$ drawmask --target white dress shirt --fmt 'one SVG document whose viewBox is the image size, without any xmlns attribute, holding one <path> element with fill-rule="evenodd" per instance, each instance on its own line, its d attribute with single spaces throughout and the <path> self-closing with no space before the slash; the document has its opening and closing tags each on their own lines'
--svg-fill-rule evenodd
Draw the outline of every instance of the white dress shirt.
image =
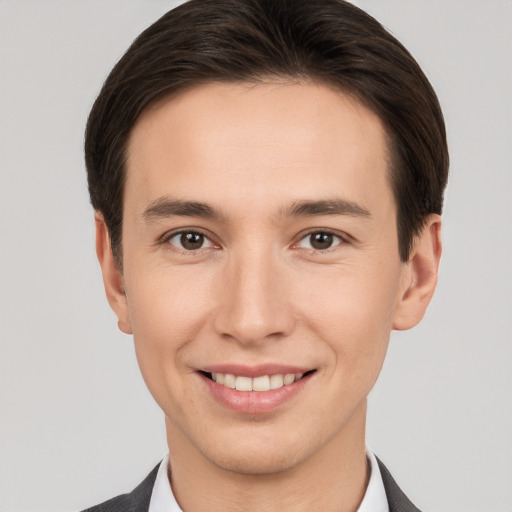
<svg viewBox="0 0 512 512">
<path fill-rule="evenodd" d="M 363 500 L 358 508 L 357 512 L 389 512 L 389 508 L 385 491 L 379 467 L 375 456 L 371 450 L 367 448 L 367 457 L 370 467 L 370 479 Z M 149 512 L 183 512 L 179 506 L 173 494 L 171 486 L 168 477 L 169 456 L 166 456 L 161 462 L 153 489 L 149 508 Z"/>
</svg>

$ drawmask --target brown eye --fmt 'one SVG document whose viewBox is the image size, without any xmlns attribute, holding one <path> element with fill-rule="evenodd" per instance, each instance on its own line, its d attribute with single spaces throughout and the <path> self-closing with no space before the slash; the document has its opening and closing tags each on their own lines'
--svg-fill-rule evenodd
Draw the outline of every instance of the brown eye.
<svg viewBox="0 0 512 512">
<path fill-rule="evenodd" d="M 341 244 L 343 241 L 340 237 L 329 232 L 323 231 L 316 232 L 312 232 L 301 239 L 298 245 L 301 248 L 317 250 L 318 251 L 327 250 Z"/>
<path fill-rule="evenodd" d="M 212 242 L 204 235 L 202 233 L 191 231 L 185 231 L 176 234 L 169 238 L 168 242 L 175 247 L 183 251 L 194 251 L 202 249 L 213 246 Z"/>
<path fill-rule="evenodd" d="M 190 250 L 196 250 L 202 247 L 204 240 L 204 235 L 197 233 L 183 233 L 180 237 L 180 242 L 183 248 Z"/>
<path fill-rule="evenodd" d="M 320 232 L 318 233 L 314 233 L 310 235 L 310 243 L 313 248 L 318 250 L 327 249 L 331 247 L 333 243 L 333 235 L 329 233 L 324 233 Z"/>
</svg>

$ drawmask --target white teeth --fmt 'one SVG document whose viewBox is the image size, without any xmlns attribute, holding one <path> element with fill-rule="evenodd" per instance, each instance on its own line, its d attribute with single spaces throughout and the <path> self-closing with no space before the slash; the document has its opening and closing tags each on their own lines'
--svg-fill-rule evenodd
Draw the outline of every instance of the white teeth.
<svg viewBox="0 0 512 512">
<path fill-rule="evenodd" d="M 279 374 L 275 375 L 270 376 L 270 389 L 277 389 L 281 387 L 283 387 L 284 383 L 283 380 L 283 376 Z"/>
<path fill-rule="evenodd" d="M 303 377 L 303 373 L 291 374 L 285 374 L 265 375 L 253 378 L 242 376 L 236 376 L 232 374 L 212 373 L 211 375 L 213 380 L 219 384 L 240 391 L 258 391 L 262 392 L 280 388 L 284 386 L 289 385 Z"/>
<path fill-rule="evenodd" d="M 236 389 L 240 391 L 252 391 L 252 379 L 248 377 L 238 376 L 236 378 L 235 385 Z"/>
<path fill-rule="evenodd" d="M 224 376 L 224 380 L 223 385 L 229 388 L 234 389 L 235 389 L 235 376 L 231 374 L 225 374 Z M 219 375 L 220 374 L 217 374 L 217 378 Z"/>
<path fill-rule="evenodd" d="M 286 374 L 284 377 L 283 382 L 284 380 L 284 385 L 288 385 L 294 382 L 295 380 L 295 374 Z"/>
<path fill-rule="evenodd" d="M 266 391 L 270 390 L 270 380 L 269 376 L 263 376 L 252 379 L 252 390 L 255 391 Z"/>
</svg>

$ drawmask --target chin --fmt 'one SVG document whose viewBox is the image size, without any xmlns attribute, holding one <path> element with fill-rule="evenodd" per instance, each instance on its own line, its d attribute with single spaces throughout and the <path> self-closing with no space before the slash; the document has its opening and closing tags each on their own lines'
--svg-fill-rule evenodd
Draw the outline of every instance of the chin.
<svg viewBox="0 0 512 512">
<path fill-rule="evenodd" d="M 235 444 L 232 438 L 203 447 L 203 454 L 216 466 L 226 471 L 248 475 L 256 475 L 273 474 L 290 470 L 298 465 L 310 456 L 310 452 L 314 452 L 313 448 L 301 442 L 300 436 L 296 439 L 274 439 L 270 441 L 263 437 L 256 440 L 243 440 L 239 438 Z"/>
<path fill-rule="evenodd" d="M 297 466 L 302 459 L 295 454 L 286 453 L 283 449 L 278 453 L 267 450 L 267 454 L 260 451 L 253 453 L 243 453 L 217 454 L 210 459 L 213 464 L 226 471 L 244 475 L 260 475 L 280 473 L 291 469 Z"/>
</svg>

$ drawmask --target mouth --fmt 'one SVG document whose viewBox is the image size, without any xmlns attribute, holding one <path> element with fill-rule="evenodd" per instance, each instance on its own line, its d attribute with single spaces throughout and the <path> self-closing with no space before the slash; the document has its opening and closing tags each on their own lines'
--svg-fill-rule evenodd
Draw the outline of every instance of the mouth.
<svg viewBox="0 0 512 512">
<path fill-rule="evenodd" d="M 295 366 L 269 363 L 265 364 L 250 366 L 235 364 L 220 364 L 201 368 L 197 372 L 209 393 L 208 393 L 218 404 L 239 414 L 252 416 L 273 413 L 279 411 L 285 411 L 295 403 L 295 397 L 302 394 L 305 388 L 311 388 L 311 382 L 318 369 L 313 369 L 301 366 Z"/>
<path fill-rule="evenodd" d="M 303 373 L 281 373 L 260 375 L 253 377 L 242 375 L 235 375 L 230 373 L 210 372 L 201 371 L 200 373 L 217 384 L 226 388 L 244 392 L 267 392 L 273 390 L 277 390 L 284 387 L 289 386 L 313 374 L 317 370 L 310 370 Z"/>
</svg>

